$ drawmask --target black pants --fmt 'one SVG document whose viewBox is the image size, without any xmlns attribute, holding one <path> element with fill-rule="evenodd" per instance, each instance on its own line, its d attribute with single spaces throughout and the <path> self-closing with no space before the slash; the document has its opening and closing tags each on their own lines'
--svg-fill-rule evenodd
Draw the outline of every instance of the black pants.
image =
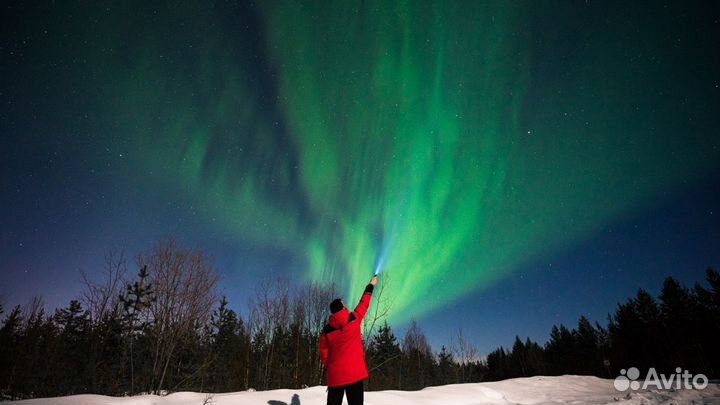
<svg viewBox="0 0 720 405">
<path fill-rule="evenodd" d="M 344 393 L 347 397 L 348 405 L 362 405 L 364 400 L 364 395 L 363 380 L 358 381 L 358 382 L 343 386 L 337 387 L 328 387 L 327 405 L 341 405 Z"/>
</svg>

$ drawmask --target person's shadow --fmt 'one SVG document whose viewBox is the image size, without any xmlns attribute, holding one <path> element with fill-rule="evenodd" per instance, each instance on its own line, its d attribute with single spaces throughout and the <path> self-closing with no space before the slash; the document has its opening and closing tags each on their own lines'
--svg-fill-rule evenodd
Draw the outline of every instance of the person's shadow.
<svg viewBox="0 0 720 405">
<path fill-rule="evenodd" d="M 301 403 L 298 394 L 294 394 L 291 399 L 291 400 L 290 404 L 286 403 L 287 402 L 272 400 L 268 401 L 268 405 L 301 405 Z"/>
</svg>

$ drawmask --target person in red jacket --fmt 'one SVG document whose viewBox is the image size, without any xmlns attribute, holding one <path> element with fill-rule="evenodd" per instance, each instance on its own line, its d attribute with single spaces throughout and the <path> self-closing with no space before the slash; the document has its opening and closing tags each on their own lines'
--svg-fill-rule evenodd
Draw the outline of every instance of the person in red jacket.
<svg viewBox="0 0 720 405">
<path fill-rule="evenodd" d="M 362 405 L 364 398 L 363 380 L 369 376 L 361 335 L 361 323 L 369 307 L 374 287 L 378 281 L 376 276 L 371 279 L 354 311 L 350 312 L 338 297 L 330 305 L 331 315 L 321 334 L 320 341 L 320 355 L 322 363 L 327 371 L 327 382 L 328 390 L 327 405 L 341 405 L 344 393 L 350 405 Z"/>
</svg>

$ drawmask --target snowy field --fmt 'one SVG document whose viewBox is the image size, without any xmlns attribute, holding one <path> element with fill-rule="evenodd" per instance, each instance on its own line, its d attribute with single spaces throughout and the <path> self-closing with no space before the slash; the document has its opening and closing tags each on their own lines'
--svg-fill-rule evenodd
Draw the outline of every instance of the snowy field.
<svg viewBox="0 0 720 405">
<path fill-rule="evenodd" d="M 702 391 L 661 391 L 653 390 L 633 392 L 629 395 L 615 391 L 612 380 L 583 376 L 562 376 L 558 377 L 534 377 L 513 379 L 495 382 L 451 385 L 427 388 L 420 391 L 383 391 L 366 393 L 365 405 L 463 405 L 496 404 L 622 404 L 626 405 L 643 404 L 720 404 L 720 386 L 712 384 Z M 9 402 L 14 404 L 39 405 L 201 405 L 205 404 L 224 405 L 316 405 L 325 404 L 326 395 L 325 386 L 296 390 L 282 390 L 212 394 L 181 392 L 162 397 L 151 395 L 119 398 L 95 395 L 82 395 Z"/>
</svg>

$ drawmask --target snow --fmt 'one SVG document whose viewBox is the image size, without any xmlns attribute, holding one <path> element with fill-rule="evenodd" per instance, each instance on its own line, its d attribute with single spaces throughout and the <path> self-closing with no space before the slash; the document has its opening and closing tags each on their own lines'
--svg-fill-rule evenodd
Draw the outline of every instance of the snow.
<svg viewBox="0 0 720 405">
<path fill-rule="evenodd" d="M 720 384 L 711 384 L 703 390 L 660 391 L 653 389 L 628 393 L 615 391 L 612 380 L 594 377 L 565 375 L 557 377 L 538 377 L 518 378 L 495 382 L 459 384 L 425 388 L 420 391 L 389 391 L 365 392 L 365 405 L 455 405 L 506 404 L 615 404 L 629 405 L 652 404 L 720 404 Z M 180 392 L 164 396 L 146 395 L 131 397 L 112 397 L 96 395 L 78 395 L 65 397 L 36 399 L 11 402 L 15 404 L 34 405 L 199 405 L 207 404 L 220 405 L 307 405 L 326 404 L 326 387 L 319 386 L 297 390 L 286 389 L 267 391 L 250 391 L 216 394 Z"/>
</svg>

